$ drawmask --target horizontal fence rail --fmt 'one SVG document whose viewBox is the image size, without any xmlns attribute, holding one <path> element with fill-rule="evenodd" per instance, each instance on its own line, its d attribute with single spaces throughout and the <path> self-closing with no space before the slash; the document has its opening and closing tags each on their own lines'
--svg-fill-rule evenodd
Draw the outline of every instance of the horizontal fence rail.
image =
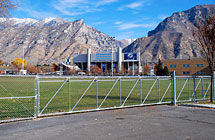
<svg viewBox="0 0 215 140">
<path fill-rule="evenodd" d="M 4 122 L 20 120 L 27 119 L 31 119 L 35 117 L 35 98 L 36 100 L 35 91 L 35 76 L 30 76 L 10 75 L 0 75 L 0 122 Z"/>
<path fill-rule="evenodd" d="M 82 77 L 78 76 L 73 77 L 67 76 L 4 76 L 0 75 L 0 122 L 37 118 L 41 116 L 54 115 L 69 113 L 83 112 L 90 111 L 111 109 L 131 107 L 150 105 L 179 103 L 188 102 L 194 102 L 200 100 L 208 100 L 210 91 L 211 81 L 211 76 L 200 76 L 196 77 L 188 76 L 177 76 L 173 77 L 169 76 L 115 76 L 112 77 L 108 76 L 99 76 L 95 77 L 91 76 L 86 76 Z"/>
</svg>

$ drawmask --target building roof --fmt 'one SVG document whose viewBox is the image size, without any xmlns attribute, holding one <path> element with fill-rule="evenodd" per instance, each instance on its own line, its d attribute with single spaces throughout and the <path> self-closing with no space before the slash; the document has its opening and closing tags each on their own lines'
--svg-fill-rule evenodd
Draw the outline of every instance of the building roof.
<svg viewBox="0 0 215 140">
<path fill-rule="evenodd" d="M 73 63 L 87 63 L 87 54 L 81 54 L 77 55 L 77 56 L 73 58 Z"/>
</svg>

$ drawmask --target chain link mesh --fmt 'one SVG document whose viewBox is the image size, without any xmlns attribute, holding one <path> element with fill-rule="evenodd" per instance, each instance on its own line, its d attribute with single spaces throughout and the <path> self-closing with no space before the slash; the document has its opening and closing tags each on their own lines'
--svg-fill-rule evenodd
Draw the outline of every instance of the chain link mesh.
<svg viewBox="0 0 215 140">
<path fill-rule="evenodd" d="M 31 118 L 37 115 L 41 115 L 80 111 L 84 111 L 118 107 L 139 105 L 146 104 L 169 103 L 173 103 L 173 82 L 171 77 L 98 77 L 81 78 L 67 77 L 38 77 L 38 78 L 26 76 L 0 76 L 0 121 L 5 120 L 25 118 Z M 176 77 L 176 96 L 177 102 L 181 102 L 197 100 L 204 100 L 209 98 L 210 88 L 210 77 Z"/>
<path fill-rule="evenodd" d="M 35 93 L 35 79 L 34 77 L 10 76 L 1 76 L 0 79 L 0 121 L 4 120 L 13 119 L 26 118 L 30 117 L 34 117 Z"/>
</svg>

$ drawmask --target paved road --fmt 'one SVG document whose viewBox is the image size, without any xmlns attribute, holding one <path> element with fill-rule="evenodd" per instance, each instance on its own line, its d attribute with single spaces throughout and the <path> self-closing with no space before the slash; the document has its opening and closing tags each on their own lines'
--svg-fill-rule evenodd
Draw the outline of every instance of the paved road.
<svg viewBox="0 0 215 140">
<path fill-rule="evenodd" d="M 149 106 L 147 107 L 131 108 L 127 109 L 103 111 L 69 115 L 46 118 L 35 120 L 16 122 L 5 124 L 0 124 L 0 140 L 70 140 L 169 140 L 215 140 L 215 109 L 205 109 L 175 106 Z"/>
</svg>

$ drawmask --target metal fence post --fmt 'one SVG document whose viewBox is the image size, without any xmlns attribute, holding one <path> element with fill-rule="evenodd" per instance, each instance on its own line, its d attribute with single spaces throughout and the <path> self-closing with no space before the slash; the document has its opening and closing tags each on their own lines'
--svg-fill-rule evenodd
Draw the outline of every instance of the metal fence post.
<svg viewBox="0 0 215 140">
<path fill-rule="evenodd" d="M 96 77 L 96 106 L 98 109 L 98 79 Z"/>
<path fill-rule="evenodd" d="M 176 98 L 176 80 L 175 71 L 173 71 L 173 91 L 174 101 L 173 102 L 176 107 L 176 101 L 177 103 Z"/>
<path fill-rule="evenodd" d="M 196 93 L 195 92 L 196 87 L 195 80 L 196 80 L 195 77 L 195 75 L 193 80 L 194 84 L 194 103 L 195 103 L 196 94 L 195 96 Z"/>
<path fill-rule="evenodd" d="M 140 77 L 140 104 L 142 104 L 142 79 Z"/>
<path fill-rule="evenodd" d="M 188 84 L 189 96 L 189 100 L 193 99 L 192 98 L 191 95 L 190 91 L 191 93 L 190 88 L 190 78 L 188 78 Z"/>
<path fill-rule="evenodd" d="M 201 82 L 202 86 L 201 84 L 202 88 L 202 100 L 204 96 L 203 89 L 203 77 L 201 77 Z"/>
<path fill-rule="evenodd" d="M 35 104 L 34 113 L 34 117 L 37 118 L 38 117 L 39 109 L 39 77 L 38 74 L 35 78 Z"/>
<path fill-rule="evenodd" d="M 121 77 L 119 77 L 119 82 L 120 94 L 120 107 L 122 104 L 122 96 L 121 93 L 122 95 L 121 90 Z"/>
<path fill-rule="evenodd" d="M 160 77 L 158 77 L 158 102 L 160 102 Z"/>
<path fill-rule="evenodd" d="M 71 85 L 70 81 L 70 77 L 68 80 L 69 86 L 68 85 L 69 91 L 69 113 L 71 110 L 71 88 L 70 83 Z"/>
<path fill-rule="evenodd" d="M 39 116 L 40 110 L 40 80 L 38 75 L 37 86 L 37 112 Z"/>
<path fill-rule="evenodd" d="M 37 83 L 38 77 L 36 75 L 35 80 L 35 100 L 34 113 L 34 118 L 37 118 Z"/>
<path fill-rule="evenodd" d="M 215 70 L 213 73 L 213 87 L 214 99 L 215 101 Z"/>
</svg>

